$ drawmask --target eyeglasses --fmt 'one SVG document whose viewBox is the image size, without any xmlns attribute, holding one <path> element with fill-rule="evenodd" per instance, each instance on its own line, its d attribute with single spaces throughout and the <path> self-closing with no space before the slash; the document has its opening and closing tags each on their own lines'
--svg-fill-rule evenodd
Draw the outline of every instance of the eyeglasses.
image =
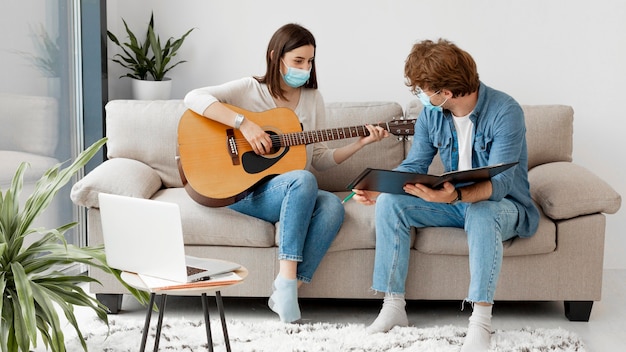
<svg viewBox="0 0 626 352">
<path fill-rule="evenodd" d="M 427 96 L 429 98 L 440 93 L 442 91 L 440 90 L 437 91 L 431 95 L 427 95 L 421 88 L 416 86 L 411 92 L 412 92 L 412 94 L 418 97 L 421 95 Z"/>
</svg>

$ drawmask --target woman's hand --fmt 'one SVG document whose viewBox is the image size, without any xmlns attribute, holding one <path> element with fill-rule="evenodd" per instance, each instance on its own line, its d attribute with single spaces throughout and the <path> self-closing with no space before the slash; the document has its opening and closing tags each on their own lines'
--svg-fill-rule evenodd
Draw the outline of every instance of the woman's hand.
<svg viewBox="0 0 626 352">
<path fill-rule="evenodd" d="M 269 134 L 266 133 L 260 126 L 253 122 L 247 119 L 240 125 L 240 130 L 243 135 L 252 148 L 255 153 L 259 155 L 263 155 L 270 152 L 272 147 L 272 141 Z"/>
<path fill-rule="evenodd" d="M 383 128 L 379 126 L 376 126 L 368 124 L 364 126 L 369 130 L 369 135 L 361 138 L 360 141 L 363 145 L 366 145 L 375 142 L 379 141 L 389 136 L 389 132 Z"/>
<path fill-rule="evenodd" d="M 367 205 L 371 205 L 375 204 L 376 200 L 376 199 L 380 193 L 380 192 L 362 190 L 358 190 L 354 189 L 355 190 L 351 190 L 356 194 L 351 198 L 361 204 Z"/>
</svg>

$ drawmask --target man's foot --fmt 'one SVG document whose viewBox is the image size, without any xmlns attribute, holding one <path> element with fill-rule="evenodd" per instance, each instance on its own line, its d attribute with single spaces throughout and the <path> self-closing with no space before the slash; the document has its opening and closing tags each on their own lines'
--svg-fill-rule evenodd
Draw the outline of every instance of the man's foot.
<svg viewBox="0 0 626 352">
<path fill-rule="evenodd" d="M 387 332 L 396 326 L 404 327 L 408 325 L 408 318 L 405 309 L 406 303 L 403 295 L 388 295 L 390 296 L 385 296 L 382 308 L 378 316 L 372 324 L 365 329 L 369 334 Z"/>
<path fill-rule="evenodd" d="M 491 319 L 492 305 L 485 306 L 474 304 L 472 316 L 469 319 L 469 323 L 468 330 L 461 352 L 485 352 L 489 350 L 491 337 Z"/>
<path fill-rule="evenodd" d="M 461 352 L 488 352 L 490 345 L 491 333 L 490 329 L 488 329 L 481 325 L 470 322 L 469 325 L 467 334 L 464 343 L 462 347 Z"/>
<path fill-rule="evenodd" d="M 268 304 L 271 310 L 278 314 L 281 320 L 286 323 L 291 323 L 301 319 L 301 314 L 298 303 L 297 290 L 297 279 L 286 279 L 279 275 L 278 275 L 274 282 L 273 288 L 274 290 L 268 301 Z"/>
</svg>

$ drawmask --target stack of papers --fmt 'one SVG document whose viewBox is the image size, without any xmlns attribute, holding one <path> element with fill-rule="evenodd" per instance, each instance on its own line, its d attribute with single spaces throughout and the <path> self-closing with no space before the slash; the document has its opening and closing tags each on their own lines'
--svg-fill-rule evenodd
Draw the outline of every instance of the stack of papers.
<svg viewBox="0 0 626 352">
<path fill-rule="evenodd" d="M 234 272 L 229 272 L 227 273 L 212 276 L 209 280 L 198 281 L 185 283 L 163 279 L 141 274 L 137 274 L 141 279 L 147 288 L 151 290 L 162 290 L 183 289 L 227 285 L 240 282 L 243 278 Z"/>
</svg>

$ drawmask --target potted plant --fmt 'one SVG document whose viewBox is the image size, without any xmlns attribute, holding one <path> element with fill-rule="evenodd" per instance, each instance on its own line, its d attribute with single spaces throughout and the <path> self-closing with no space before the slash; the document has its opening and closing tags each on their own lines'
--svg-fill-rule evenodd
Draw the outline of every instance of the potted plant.
<svg viewBox="0 0 626 352">
<path fill-rule="evenodd" d="M 187 61 L 183 60 L 174 63 L 172 60 L 177 53 L 186 38 L 194 28 L 187 31 L 184 35 L 177 39 L 170 38 L 163 44 L 154 29 L 154 17 L 152 12 L 145 37 L 140 41 L 136 35 L 131 31 L 124 19 L 122 19 L 128 36 L 128 42 L 121 43 L 115 35 L 111 32 L 107 31 L 108 38 L 120 48 L 124 52 L 114 55 L 112 60 L 131 71 L 119 77 L 129 77 L 133 79 L 133 93 L 136 99 L 168 99 L 171 88 L 171 80 L 166 77 L 166 73 L 180 64 Z M 156 97 L 147 94 L 143 94 L 138 90 L 140 86 L 148 87 L 144 89 L 155 90 L 154 85 L 166 85 L 165 92 L 158 93 Z"/>
<path fill-rule="evenodd" d="M 82 306 L 92 308 L 100 319 L 108 325 L 107 308 L 81 288 L 81 284 L 97 281 L 84 274 L 72 274 L 61 271 L 66 264 L 83 263 L 111 273 L 143 304 L 148 302 L 149 295 L 129 286 L 121 279 L 120 272 L 107 266 L 103 246 L 79 247 L 67 243 L 64 236 L 65 232 L 77 224 L 72 222 L 54 229 L 33 228 L 31 224 L 45 210 L 59 190 L 89 161 L 107 140 L 102 138 L 80 154 L 72 164 L 61 170 L 61 163 L 47 170 L 37 183 L 33 192 L 24 203 L 23 209 L 18 201 L 23 183 L 23 176 L 28 164 L 22 162 L 14 175 L 10 188 L 5 191 L 0 190 L 0 292 L 2 296 L 0 303 L 0 350 L 7 352 L 27 351 L 37 346 L 38 338 L 43 341 L 47 349 L 54 351 L 65 351 L 64 335 L 57 311 L 62 311 L 68 322 L 74 327 L 85 351 L 87 347 L 74 314 L 74 306 Z M 25 246 L 25 239 L 32 234 L 40 238 Z"/>
</svg>

